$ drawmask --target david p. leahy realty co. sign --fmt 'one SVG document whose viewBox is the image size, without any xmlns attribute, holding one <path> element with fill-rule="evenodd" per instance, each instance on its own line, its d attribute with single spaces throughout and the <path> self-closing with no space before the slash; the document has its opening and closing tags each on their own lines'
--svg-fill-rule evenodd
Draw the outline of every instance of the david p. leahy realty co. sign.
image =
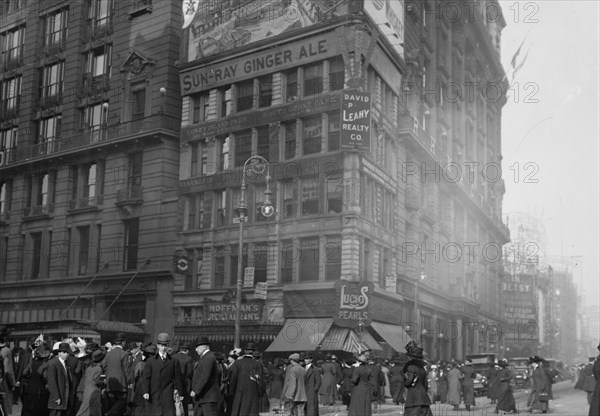
<svg viewBox="0 0 600 416">
<path fill-rule="evenodd" d="M 344 90 L 342 95 L 341 134 L 341 150 L 351 150 L 370 151 L 371 109 L 371 98 L 370 93 L 362 92 L 358 90 L 351 89 L 349 90 Z"/>
</svg>

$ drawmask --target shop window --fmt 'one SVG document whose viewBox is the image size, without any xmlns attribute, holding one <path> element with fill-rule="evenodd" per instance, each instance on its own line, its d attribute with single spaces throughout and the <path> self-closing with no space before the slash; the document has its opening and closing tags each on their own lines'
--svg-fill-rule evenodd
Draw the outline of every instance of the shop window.
<svg viewBox="0 0 600 416">
<path fill-rule="evenodd" d="M 227 221 L 226 204 L 226 194 L 227 196 L 226 190 L 215 191 L 216 201 L 215 199 L 216 213 L 216 226 L 222 226 L 226 225 Z"/>
<path fill-rule="evenodd" d="M 345 73 L 344 71 L 345 67 L 344 62 L 342 57 L 335 57 L 329 61 L 329 90 L 332 91 L 342 90 L 344 87 L 345 77 Z"/>
<path fill-rule="evenodd" d="M 270 151 L 270 131 L 269 126 L 261 126 L 257 128 L 257 155 L 264 157 L 268 162 Z"/>
<path fill-rule="evenodd" d="M 286 72 L 286 90 L 285 88 L 286 94 L 286 101 L 289 102 L 296 101 L 298 98 L 298 70 L 295 68 Z"/>
<path fill-rule="evenodd" d="M 232 111 L 232 90 L 230 85 L 225 87 L 219 88 L 218 93 L 220 105 L 219 108 L 220 112 L 218 116 L 223 117 L 230 115 Z"/>
<path fill-rule="evenodd" d="M 298 197 L 298 183 L 293 181 L 283 181 L 283 218 L 292 218 L 297 215 Z"/>
<path fill-rule="evenodd" d="M 243 166 L 247 159 L 251 157 L 252 143 L 252 130 L 247 130 L 234 133 L 235 141 L 235 166 L 239 167 Z"/>
<path fill-rule="evenodd" d="M 271 106 L 272 102 L 273 89 L 272 84 L 272 75 L 270 75 L 259 78 L 259 108 Z"/>
<path fill-rule="evenodd" d="M 302 215 L 311 215 L 319 213 L 319 183 L 317 178 L 303 178 L 301 183 L 302 187 Z"/>
<path fill-rule="evenodd" d="M 255 269 L 254 272 L 254 285 L 260 282 L 267 282 L 267 272 L 268 248 L 267 244 L 253 244 L 253 265 Z"/>
<path fill-rule="evenodd" d="M 328 178 L 326 182 L 327 200 L 327 213 L 331 214 L 334 213 L 341 213 L 343 209 L 343 180 L 341 176 L 336 177 Z"/>
<path fill-rule="evenodd" d="M 79 266 L 78 275 L 86 275 L 88 272 L 89 257 L 90 239 L 90 226 L 83 226 L 81 227 L 77 227 L 79 238 L 78 264 Z"/>
<path fill-rule="evenodd" d="M 239 257 L 238 248 L 239 246 L 236 244 L 230 246 L 229 263 L 229 284 L 232 286 L 236 286 L 238 277 L 238 261 Z M 242 245 L 242 264 L 241 277 L 243 283 L 244 277 L 245 269 L 248 265 L 247 245 Z"/>
<path fill-rule="evenodd" d="M 231 139 L 230 135 L 218 136 L 217 141 L 219 148 L 219 170 L 222 171 L 228 170 L 230 166 L 230 151 Z"/>
<path fill-rule="evenodd" d="M 299 279 L 300 282 L 317 281 L 319 280 L 319 238 L 308 238 L 300 240 L 299 266 L 300 270 Z"/>
<path fill-rule="evenodd" d="M 307 118 L 303 120 L 303 155 L 318 153 L 321 151 L 321 142 L 322 122 L 322 118 L 320 114 L 316 116 Z"/>
<path fill-rule="evenodd" d="M 215 253 L 213 258 L 214 264 L 214 287 L 219 288 L 224 287 L 225 283 L 225 249 L 222 245 L 218 247 L 215 247 Z"/>
<path fill-rule="evenodd" d="M 42 257 L 42 232 L 36 233 L 30 233 L 31 243 L 31 254 L 32 252 L 31 261 L 31 279 L 36 279 L 40 278 L 41 265 Z"/>
<path fill-rule="evenodd" d="M 192 95 L 193 107 L 192 122 L 197 123 L 202 122 L 207 120 L 209 107 L 209 92 L 203 92 Z"/>
</svg>

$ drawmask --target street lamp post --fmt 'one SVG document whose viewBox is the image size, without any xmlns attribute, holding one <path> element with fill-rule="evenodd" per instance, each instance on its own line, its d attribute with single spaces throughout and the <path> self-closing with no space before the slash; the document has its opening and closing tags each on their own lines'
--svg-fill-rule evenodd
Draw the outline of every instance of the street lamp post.
<svg viewBox="0 0 600 416">
<path fill-rule="evenodd" d="M 241 331 L 241 311 L 243 278 L 243 234 L 244 224 L 247 220 L 248 208 L 245 198 L 246 184 L 246 174 L 248 170 L 257 176 L 266 172 L 265 180 L 266 188 L 264 193 L 265 200 L 261 209 L 262 216 L 268 217 L 272 216 L 274 212 L 274 208 L 270 200 L 271 191 L 269 187 L 269 183 L 271 178 L 269 172 L 269 162 L 261 156 L 255 155 L 247 159 L 242 168 L 241 194 L 237 209 L 239 222 L 238 251 L 238 271 L 236 289 L 235 335 L 234 338 L 234 344 L 237 349 L 241 347 L 240 339 Z"/>
<path fill-rule="evenodd" d="M 419 341 L 421 341 L 421 330 L 420 315 L 418 309 L 418 288 L 419 280 L 424 280 L 426 277 L 423 266 L 422 265 L 420 275 L 415 281 L 414 305 L 414 316 L 416 329 L 415 334 L 419 334 Z"/>
</svg>

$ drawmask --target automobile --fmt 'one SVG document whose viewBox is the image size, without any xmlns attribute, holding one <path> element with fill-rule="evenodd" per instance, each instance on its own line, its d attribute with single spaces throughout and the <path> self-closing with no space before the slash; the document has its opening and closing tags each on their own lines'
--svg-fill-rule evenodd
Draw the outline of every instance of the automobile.
<svg viewBox="0 0 600 416">
<path fill-rule="evenodd" d="M 515 388 L 527 388 L 529 384 L 530 380 L 529 371 L 529 357 L 514 357 L 508 359 L 510 369 L 513 373 L 513 380 Z"/>
<path fill-rule="evenodd" d="M 475 396 L 482 396 L 487 394 L 487 390 L 488 388 L 486 375 L 487 371 L 496 360 L 496 353 L 482 353 L 480 354 L 474 354 L 466 355 L 464 359 L 470 359 L 476 374 L 474 381 L 474 392 Z"/>
</svg>

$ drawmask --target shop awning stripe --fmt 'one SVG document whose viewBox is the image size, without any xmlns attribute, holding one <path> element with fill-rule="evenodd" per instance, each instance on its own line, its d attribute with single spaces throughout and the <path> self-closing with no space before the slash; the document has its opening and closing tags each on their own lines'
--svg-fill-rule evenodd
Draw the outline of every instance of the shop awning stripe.
<svg viewBox="0 0 600 416">
<path fill-rule="evenodd" d="M 266 350 L 266 352 L 289 352 L 312 351 L 316 350 L 331 327 L 333 322 L 333 318 L 288 318 L 283 327 L 272 343 Z"/>
<path fill-rule="evenodd" d="M 399 352 L 403 352 L 406 344 L 412 340 L 412 339 L 405 331 L 401 326 L 389 324 L 378 322 L 373 321 L 371 324 L 371 328 L 376 332 L 395 350 Z"/>
</svg>

